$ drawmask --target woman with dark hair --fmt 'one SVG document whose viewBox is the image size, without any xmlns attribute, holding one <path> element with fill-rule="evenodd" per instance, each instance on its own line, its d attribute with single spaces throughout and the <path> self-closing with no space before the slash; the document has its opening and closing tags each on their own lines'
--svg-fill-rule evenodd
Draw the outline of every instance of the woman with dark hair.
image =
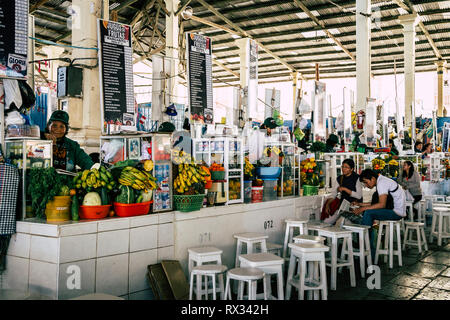
<svg viewBox="0 0 450 320">
<path fill-rule="evenodd" d="M 391 149 L 390 153 L 393 155 L 398 156 L 399 154 L 399 152 L 395 146 L 393 139 L 389 139 L 389 146 Z"/>
<path fill-rule="evenodd" d="M 404 161 L 403 166 L 403 170 L 400 174 L 398 179 L 398 183 L 402 186 L 405 191 L 408 190 L 414 199 L 413 206 L 422 199 L 422 192 L 420 184 L 421 178 L 418 172 L 414 168 L 414 164 L 410 161 Z M 413 210 L 415 215 L 417 215 L 417 210 L 414 208 Z"/>
<path fill-rule="evenodd" d="M 424 157 L 428 156 L 429 153 L 430 155 L 433 151 L 433 147 L 431 143 L 426 143 L 423 148 L 422 153 Z"/>
<path fill-rule="evenodd" d="M 354 171 L 355 165 L 354 161 L 351 159 L 345 159 L 342 164 L 341 169 L 343 174 L 337 178 L 337 187 L 332 191 L 331 198 L 327 199 L 322 210 L 321 219 L 328 223 L 333 223 L 337 220 L 338 216 L 334 214 L 339 207 L 343 199 L 349 201 L 350 203 L 355 202 L 362 202 L 362 191 L 361 184 L 359 181 L 359 175 Z"/>
<path fill-rule="evenodd" d="M 419 140 L 415 142 L 414 151 L 417 153 L 422 153 L 422 149 L 423 145 L 422 141 L 419 141 Z"/>
<path fill-rule="evenodd" d="M 42 139 L 51 140 L 53 141 L 53 167 L 56 169 L 60 169 L 68 171 L 75 171 L 77 165 L 81 167 L 81 169 L 90 169 L 94 163 L 90 157 L 83 151 L 77 142 L 66 137 L 69 129 L 69 116 L 66 111 L 58 110 L 53 112 L 47 124 L 45 132 L 40 134 Z"/>
</svg>

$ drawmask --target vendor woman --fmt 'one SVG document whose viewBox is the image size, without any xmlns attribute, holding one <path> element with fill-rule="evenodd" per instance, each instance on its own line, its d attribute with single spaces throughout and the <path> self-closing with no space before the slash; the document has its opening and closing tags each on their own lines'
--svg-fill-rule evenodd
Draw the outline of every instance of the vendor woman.
<svg viewBox="0 0 450 320">
<path fill-rule="evenodd" d="M 354 161 L 351 159 L 345 159 L 342 164 L 341 169 L 343 174 L 337 178 L 338 186 L 332 190 L 331 198 L 327 199 L 322 210 L 321 218 L 324 222 L 334 224 L 338 217 L 337 214 L 334 214 L 338 209 L 343 199 L 347 200 L 351 203 L 355 201 L 360 203 L 362 200 L 362 189 L 361 184 L 359 180 L 359 175 L 354 171 L 355 165 Z M 338 192 L 341 195 L 338 198 Z"/>
<path fill-rule="evenodd" d="M 48 122 L 44 133 L 41 133 L 41 138 L 44 139 L 53 141 L 53 167 L 56 169 L 60 169 L 74 172 L 77 165 L 83 170 L 91 168 L 94 163 L 91 159 L 81 148 L 77 142 L 66 137 L 69 129 L 69 116 L 67 112 L 58 109 L 57 111 L 53 112 Z"/>
</svg>

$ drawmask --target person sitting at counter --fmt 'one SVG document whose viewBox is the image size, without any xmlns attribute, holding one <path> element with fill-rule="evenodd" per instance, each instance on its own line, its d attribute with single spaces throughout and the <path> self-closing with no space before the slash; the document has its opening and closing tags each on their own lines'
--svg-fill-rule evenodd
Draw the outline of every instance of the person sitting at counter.
<svg viewBox="0 0 450 320">
<path fill-rule="evenodd" d="M 53 112 L 47 124 L 45 132 L 41 132 L 41 138 L 44 139 L 53 141 L 53 167 L 56 169 L 60 169 L 75 172 L 77 164 L 82 170 L 89 169 L 94 165 L 94 163 L 89 156 L 81 148 L 77 142 L 66 137 L 69 129 L 69 116 L 67 112 L 60 110 L 58 110 Z"/>
<path fill-rule="evenodd" d="M 415 142 L 414 151 L 417 153 L 422 153 L 423 144 L 421 140 L 420 142 L 419 140 Z"/>
<path fill-rule="evenodd" d="M 389 139 L 390 154 L 396 156 L 400 155 L 398 150 L 395 146 L 393 139 Z"/>
<path fill-rule="evenodd" d="M 372 203 L 353 203 L 351 204 L 359 207 L 353 209 L 353 213 L 357 215 L 362 215 L 362 219 L 361 224 L 372 227 L 374 220 L 384 221 L 385 220 L 399 220 L 406 216 L 405 196 L 405 192 L 397 182 L 378 173 L 370 169 L 366 169 L 361 172 L 359 180 L 370 189 L 376 188 L 376 190 L 372 197 Z M 374 256 L 375 250 L 372 239 L 372 232 L 370 232 L 372 256 Z"/>
<path fill-rule="evenodd" d="M 345 159 L 342 164 L 341 169 L 343 174 L 337 178 L 337 187 L 332 191 L 331 198 L 327 199 L 322 210 L 321 216 L 321 220 L 327 223 L 334 224 L 338 218 L 339 215 L 334 213 L 339 208 L 342 201 L 344 199 L 350 202 L 362 202 L 362 189 L 358 174 L 354 171 L 355 165 L 354 161 L 351 159 Z"/>
<path fill-rule="evenodd" d="M 408 160 L 403 163 L 403 170 L 401 171 L 398 179 L 398 183 L 402 186 L 404 190 L 409 192 L 414 199 L 413 204 L 413 211 L 415 216 L 417 216 L 417 209 L 414 208 L 414 205 L 419 202 L 422 198 L 422 192 L 420 182 L 421 184 L 421 178 L 418 172 L 416 171 L 412 162 Z"/>
</svg>

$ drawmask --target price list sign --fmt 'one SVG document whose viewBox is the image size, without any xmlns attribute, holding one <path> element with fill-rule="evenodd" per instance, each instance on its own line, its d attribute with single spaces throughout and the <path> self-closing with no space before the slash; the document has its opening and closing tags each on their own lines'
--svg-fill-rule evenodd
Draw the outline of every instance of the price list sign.
<svg viewBox="0 0 450 320">
<path fill-rule="evenodd" d="M 0 0 L 0 77 L 24 79 L 27 74 L 27 55 L 28 43 L 27 39 L 28 33 L 28 0 Z"/>
<path fill-rule="evenodd" d="M 103 128 L 105 133 L 110 125 L 127 126 L 131 127 L 135 126 L 135 109 L 134 98 L 133 75 L 132 50 L 131 35 L 132 30 L 130 26 L 119 23 L 98 19 L 98 37 L 100 53 L 100 75 L 102 102 Z"/>
<path fill-rule="evenodd" d="M 210 38 L 201 35 L 190 33 L 186 33 L 188 74 L 189 102 L 191 113 L 191 120 L 196 121 L 200 121 L 209 124 L 213 124 L 213 101 L 212 78 L 212 43 Z"/>
</svg>

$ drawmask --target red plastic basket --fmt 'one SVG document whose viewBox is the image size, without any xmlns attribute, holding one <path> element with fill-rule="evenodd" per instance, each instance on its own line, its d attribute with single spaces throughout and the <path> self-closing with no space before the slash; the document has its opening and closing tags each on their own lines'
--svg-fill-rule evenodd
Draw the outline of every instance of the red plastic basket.
<svg viewBox="0 0 450 320">
<path fill-rule="evenodd" d="M 114 210 L 116 215 L 120 217 L 129 217 L 134 216 L 145 215 L 149 213 L 151 204 L 153 203 L 153 201 L 149 201 L 147 202 L 128 204 L 126 204 L 114 202 Z"/>
<path fill-rule="evenodd" d="M 79 215 L 81 219 L 102 219 L 109 215 L 108 214 L 111 206 L 112 205 L 102 205 L 98 206 L 79 206 Z"/>
</svg>

